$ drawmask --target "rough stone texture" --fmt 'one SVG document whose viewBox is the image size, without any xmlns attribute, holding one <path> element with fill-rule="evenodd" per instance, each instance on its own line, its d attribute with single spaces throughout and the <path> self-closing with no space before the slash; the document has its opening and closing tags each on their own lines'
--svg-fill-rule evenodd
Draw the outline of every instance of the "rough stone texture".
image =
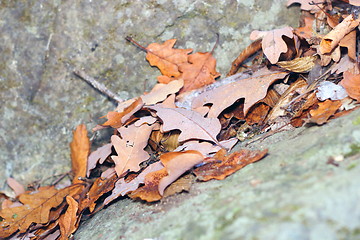
<svg viewBox="0 0 360 240">
<path fill-rule="evenodd" d="M 194 184 L 190 192 L 170 197 L 157 204 L 146 204 L 128 199 L 121 200 L 104 209 L 82 224 L 74 239 L 83 240 L 90 239 L 144 239 L 175 240 L 179 239 L 220 240 L 255 239 L 278 240 L 360 239 L 360 192 L 359 188 L 360 172 L 359 158 L 360 154 L 360 109 L 347 116 L 333 120 L 323 126 L 303 127 L 295 130 L 276 134 L 251 146 L 260 149 L 269 148 L 269 155 L 261 161 L 250 165 L 222 181 L 214 181 Z M 327 163 L 330 157 L 345 156 L 345 160 L 339 162 L 339 167 Z"/>
<path fill-rule="evenodd" d="M 74 76 L 72 70 L 81 68 L 124 98 L 130 98 L 150 89 L 159 74 L 158 69 L 151 68 L 145 60 L 145 53 L 125 41 L 125 36 L 130 35 L 140 43 L 146 45 L 152 42 L 159 42 L 172 38 L 179 38 L 177 46 L 183 48 L 193 48 L 197 51 L 210 51 L 216 39 L 216 33 L 220 33 L 220 43 L 215 52 L 218 63 L 218 69 L 224 76 L 229 69 L 231 62 L 249 42 L 249 33 L 255 29 L 265 30 L 286 25 L 297 26 L 299 12 L 298 8 L 285 9 L 285 0 L 261 1 L 211 1 L 168 0 L 146 1 L 138 0 L 76 1 L 42 0 L 16 1 L 6 0 L 0 2 L 0 52 L 0 113 L 1 117 L 0 132 L 0 191 L 9 191 L 4 180 L 11 175 L 24 184 L 37 181 L 51 182 L 50 176 L 66 172 L 70 169 L 69 150 L 68 145 L 71 140 L 71 131 L 80 123 L 85 123 L 89 129 L 104 120 L 98 118 L 114 108 L 114 104 L 87 84 Z M 95 145 L 108 140 L 105 133 L 97 137 Z"/>
</svg>

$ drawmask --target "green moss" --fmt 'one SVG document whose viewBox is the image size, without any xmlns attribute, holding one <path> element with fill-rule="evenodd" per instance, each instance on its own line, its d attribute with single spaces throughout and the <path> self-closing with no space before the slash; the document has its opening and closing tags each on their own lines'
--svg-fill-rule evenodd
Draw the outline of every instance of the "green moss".
<svg viewBox="0 0 360 240">
<path fill-rule="evenodd" d="M 344 157 L 350 157 L 355 155 L 359 153 L 360 151 L 360 145 L 357 144 L 353 144 L 350 146 L 351 150 L 350 152 L 344 155 Z"/>
<path fill-rule="evenodd" d="M 352 121 L 353 125 L 359 125 L 360 123 L 360 116 L 358 117 L 354 120 Z"/>
<path fill-rule="evenodd" d="M 350 164 L 347 168 L 347 170 L 351 170 L 355 168 L 357 165 L 356 163 L 354 163 Z"/>
</svg>

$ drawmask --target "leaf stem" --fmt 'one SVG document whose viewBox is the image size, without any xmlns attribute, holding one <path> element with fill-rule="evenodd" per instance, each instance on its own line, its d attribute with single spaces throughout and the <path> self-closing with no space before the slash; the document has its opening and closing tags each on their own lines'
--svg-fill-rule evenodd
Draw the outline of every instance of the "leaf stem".
<svg viewBox="0 0 360 240">
<path fill-rule="evenodd" d="M 111 99 L 117 102 L 118 103 L 120 103 L 124 101 L 121 97 L 111 91 L 104 85 L 88 75 L 83 71 L 81 70 L 76 70 L 75 69 L 74 74 L 88 83 L 93 87 Z"/>
</svg>

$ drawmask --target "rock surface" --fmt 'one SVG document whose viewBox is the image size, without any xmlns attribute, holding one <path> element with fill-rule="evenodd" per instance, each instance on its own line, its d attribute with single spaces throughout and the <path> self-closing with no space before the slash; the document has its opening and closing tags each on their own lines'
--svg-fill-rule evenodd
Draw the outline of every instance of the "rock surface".
<svg viewBox="0 0 360 240">
<path fill-rule="evenodd" d="M 196 51 L 210 51 L 216 40 L 216 33 L 220 33 L 220 42 L 215 52 L 218 63 L 218 70 L 225 77 L 232 61 L 249 42 L 249 33 L 255 29 L 266 30 L 286 25 L 297 26 L 299 11 L 298 7 L 286 9 L 284 0 L 262 1 L 258 0 L 236 1 L 191 1 L 187 0 L 175 1 L 168 0 L 146 1 L 137 0 L 73 1 L 57 1 L 31 0 L 27 1 L 0 1 L 0 47 L 1 51 L 0 60 L 0 115 L 2 116 L 0 128 L 0 191 L 9 191 L 5 181 L 10 175 L 25 185 L 36 180 L 46 184 L 55 179 L 50 177 L 70 170 L 69 145 L 72 136 L 71 132 L 79 123 L 85 123 L 90 129 L 104 120 L 98 118 L 114 108 L 114 104 L 87 84 L 73 75 L 73 69 L 84 69 L 87 74 L 94 77 L 125 99 L 136 96 L 149 89 L 155 84 L 158 71 L 147 64 L 144 52 L 123 40 L 128 34 L 144 45 L 154 42 L 159 42 L 172 38 L 178 38 L 177 48 L 192 48 Z M 108 141 L 108 134 L 97 136 L 94 146 Z"/>
</svg>

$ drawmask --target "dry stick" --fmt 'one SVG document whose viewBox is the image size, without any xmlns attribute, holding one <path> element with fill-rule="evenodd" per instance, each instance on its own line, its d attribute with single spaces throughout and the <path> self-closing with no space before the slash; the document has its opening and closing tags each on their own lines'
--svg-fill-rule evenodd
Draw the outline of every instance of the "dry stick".
<svg viewBox="0 0 360 240">
<path fill-rule="evenodd" d="M 124 101 L 121 97 L 111 91 L 104 85 L 93 78 L 87 75 L 84 71 L 80 70 L 75 70 L 74 73 L 75 75 L 84 80 L 96 89 L 111 99 L 117 102 L 118 103 L 120 103 Z"/>
<path fill-rule="evenodd" d="M 237 58 L 232 62 L 232 65 L 230 70 L 227 76 L 230 76 L 236 74 L 240 67 L 243 62 L 258 51 L 260 50 L 262 45 L 261 46 L 262 40 L 260 39 L 253 42 L 241 52 Z"/>
</svg>

